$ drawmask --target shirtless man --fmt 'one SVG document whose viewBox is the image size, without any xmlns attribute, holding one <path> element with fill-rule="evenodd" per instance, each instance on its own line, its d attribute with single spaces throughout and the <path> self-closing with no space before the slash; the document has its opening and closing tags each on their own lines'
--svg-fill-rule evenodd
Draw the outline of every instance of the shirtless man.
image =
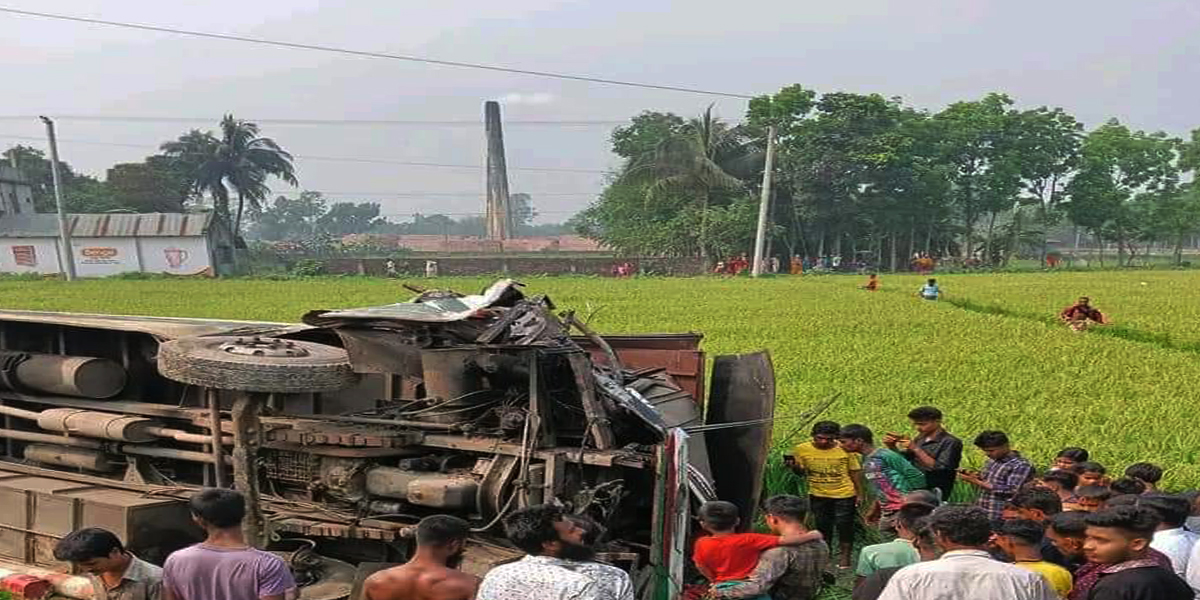
<svg viewBox="0 0 1200 600">
<path fill-rule="evenodd" d="M 407 563 L 372 574 L 364 583 L 364 600 L 469 600 L 474 597 L 479 582 L 479 578 L 454 570 L 463 555 L 470 527 L 467 522 L 454 516 L 434 515 L 421 520 L 416 529 L 417 549 L 413 556 Z"/>
</svg>

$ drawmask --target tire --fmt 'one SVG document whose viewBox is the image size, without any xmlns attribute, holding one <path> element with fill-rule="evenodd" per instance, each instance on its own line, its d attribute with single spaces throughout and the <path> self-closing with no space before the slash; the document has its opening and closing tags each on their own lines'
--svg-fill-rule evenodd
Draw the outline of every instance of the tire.
<svg viewBox="0 0 1200 600">
<path fill-rule="evenodd" d="M 344 349 L 310 342 L 294 341 L 291 347 L 304 353 L 300 356 L 262 356 L 232 353 L 223 350 L 222 346 L 244 338 L 226 336 L 179 338 L 159 345 L 157 364 L 160 374 L 169 379 L 192 385 L 216 389 L 271 393 L 309 393 L 334 391 L 353 385 L 357 380 Z"/>
</svg>

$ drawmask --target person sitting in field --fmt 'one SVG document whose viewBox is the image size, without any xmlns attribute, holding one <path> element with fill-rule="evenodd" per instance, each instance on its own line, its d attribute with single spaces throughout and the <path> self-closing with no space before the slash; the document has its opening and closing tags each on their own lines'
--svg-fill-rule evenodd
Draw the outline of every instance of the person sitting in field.
<svg viewBox="0 0 1200 600">
<path fill-rule="evenodd" d="M 930 278 L 925 285 L 924 285 L 919 289 L 918 294 L 922 298 L 928 300 L 938 300 L 940 295 L 940 289 L 935 278 Z"/>
<path fill-rule="evenodd" d="M 796 532 L 783 535 L 769 535 L 753 533 L 737 533 L 736 529 L 740 522 L 739 510 L 733 503 L 722 501 L 704 502 L 699 511 L 700 526 L 710 534 L 697 539 L 693 547 L 693 561 L 702 575 L 712 583 L 716 592 L 746 582 L 748 577 L 755 569 L 763 552 L 781 546 L 793 546 L 822 539 L 822 535 L 817 531 Z M 764 594 L 758 597 L 766 600 L 770 597 Z"/>
<path fill-rule="evenodd" d="M 1010 557 L 1016 565 L 1042 575 L 1061 598 L 1065 598 L 1072 588 L 1072 577 L 1070 571 L 1062 566 L 1044 559 L 1042 552 L 1045 536 L 1045 524 L 1036 521 L 1025 519 L 1017 519 L 1004 522 L 996 533 L 995 543 L 1004 554 Z M 1050 548 L 1055 548 L 1051 543 Z"/>
<path fill-rule="evenodd" d="M 866 284 L 862 289 L 869 291 L 877 291 L 879 288 L 879 280 L 877 274 L 873 273 L 869 275 L 869 278 Z"/>
<path fill-rule="evenodd" d="M 1087 461 L 1076 465 L 1075 470 L 1079 477 L 1079 486 L 1094 486 L 1107 487 L 1110 481 L 1107 475 L 1107 470 L 1102 464 L 1092 461 Z"/>
<path fill-rule="evenodd" d="M 1128 466 L 1124 472 L 1124 476 L 1141 481 L 1146 487 L 1145 493 L 1153 493 L 1158 491 L 1157 486 L 1163 475 L 1163 469 L 1156 465 L 1146 462 L 1140 462 Z"/>
<path fill-rule="evenodd" d="M 1060 313 L 1059 318 L 1074 331 L 1083 331 L 1094 325 L 1104 325 L 1109 323 L 1101 311 L 1090 305 L 1090 297 L 1080 297 L 1076 303 L 1066 308 Z"/>
<path fill-rule="evenodd" d="M 1059 451 L 1056 456 L 1052 466 L 1052 470 L 1071 470 L 1077 465 L 1089 461 L 1089 452 L 1085 449 L 1077 447 L 1068 447 Z"/>
<path fill-rule="evenodd" d="M 1108 500 L 1112 498 L 1113 494 L 1109 488 L 1100 486 L 1088 485 L 1076 489 L 1079 509 L 1084 512 L 1095 512 L 1106 507 Z"/>
</svg>

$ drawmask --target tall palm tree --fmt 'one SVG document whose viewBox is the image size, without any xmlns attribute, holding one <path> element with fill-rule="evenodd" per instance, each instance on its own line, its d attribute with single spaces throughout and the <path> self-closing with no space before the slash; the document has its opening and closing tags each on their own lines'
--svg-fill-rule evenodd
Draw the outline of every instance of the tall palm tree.
<svg viewBox="0 0 1200 600">
<path fill-rule="evenodd" d="M 260 137 L 258 124 L 237 119 L 232 115 L 226 115 L 220 123 L 220 139 L 207 132 L 193 131 L 177 140 L 163 145 L 164 152 L 183 161 L 191 167 L 193 186 L 198 192 L 210 194 L 214 201 L 214 211 L 224 220 L 232 225 L 232 231 L 238 234 L 246 203 L 256 210 L 271 191 L 265 183 L 269 177 L 276 177 L 293 186 L 298 185 L 292 162 L 293 157 L 270 138 Z M 231 189 L 238 199 L 236 214 L 231 221 L 229 205 Z"/>
<path fill-rule="evenodd" d="M 683 133 L 665 138 L 646 154 L 633 158 L 624 175 L 629 181 L 647 184 L 647 200 L 668 193 L 677 193 L 691 196 L 700 215 L 698 242 L 701 257 L 707 264 L 709 255 L 708 220 L 708 208 L 713 192 L 745 189 L 744 181 L 737 176 L 747 173 L 756 156 L 740 130 L 713 116 L 711 104 L 700 116 L 690 120 Z"/>
</svg>

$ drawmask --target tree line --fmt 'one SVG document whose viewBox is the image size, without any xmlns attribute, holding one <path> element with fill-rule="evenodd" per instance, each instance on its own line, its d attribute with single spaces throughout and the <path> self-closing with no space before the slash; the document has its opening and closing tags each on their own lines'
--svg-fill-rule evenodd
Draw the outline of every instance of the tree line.
<svg viewBox="0 0 1200 600">
<path fill-rule="evenodd" d="M 768 233 L 774 255 L 869 257 L 874 263 L 895 269 L 917 253 L 959 257 L 1002 266 L 1017 255 L 1046 257 L 1052 231 L 1075 227 L 1116 252 L 1120 264 L 1127 264 L 1154 245 L 1172 245 L 1178 262 L 1188 237 L 1200 232 L 1200 186 L 1191 181 L 1200 165 L 1200 128 L 1187 141 L 1163 133 L 1134 130 L 1114 119 L 1090 130 L 1062 108 L 1017 109 L 1009 96 L 996 92 L 978 100 L 957 102 L 935 113 L 908 106 L 899 97 L 839 92 L 821 94 L 796 84 L 751 100 L 744 121 L 733 124 L 714 117 L 711 108 L 691 120 L 671 113 L 643 112 L 611 134 L 612 151 L 624 160 L 601 196 L 570 223 L 580 232 L 626 254 L 715 257 L 744 253 L 752 249 L 768 126 L 777 129 L 775 180 Z"/>
<path fill-rule="evenodd" d="M 158 152 L 138 162 L 113 165 L 103 180 L 76 171 L 65 161 L 58 162 L 66 211 L 76 213 L 132 212 L 180 212 L 200 208 L 209 209 L 231 231 L 264 241 L 301 240 L 324 246 L 345 235 L 365 233 L 394 234 L 485 235 L 483 216 L 469 216 L 457 219 L 441 214 L 419 215 L 411 222 L 394 223 L 383 216 L 378 202 L 328 202 L 320 192 L 305 191 L 294 197 L 277 195 L 272 201 L 270 183 L 277 181 L 293 187 L 299 186 L 292 155 L 271 138 L 261 136 L 258 124 L 226 115 L 214 131 L 194 129 L 160 145 Z M 41 150 L 19 144 L 2 152 L 4 160 L 16 164 L 32 186 L 35 208 L 39 213 L 56 211 L 51 163 Z M 517 235 L 551 235 L 569 231 L 562 225 L 532 225 L 537 213 L 529 194 L 512 194 Z"/>
</svg>

